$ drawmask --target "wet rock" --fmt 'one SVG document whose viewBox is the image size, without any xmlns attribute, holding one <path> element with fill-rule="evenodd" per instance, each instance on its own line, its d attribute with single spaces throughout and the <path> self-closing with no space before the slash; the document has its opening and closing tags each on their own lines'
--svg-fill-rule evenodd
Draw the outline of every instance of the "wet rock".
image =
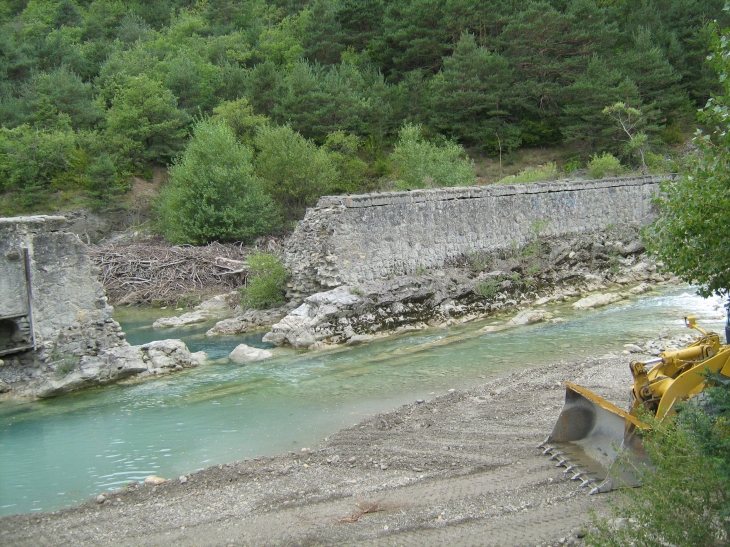
<svg viewBox="0 0 730 547">
<path fill-rule="evenodd" d="M 103 495 L 98 495 L 95 499 L 96 503 L 101 504 L 102 504 L 106 501 L 106 497 L 102 494 Z"/>
<path fill-rule="evenodd" d="M 144 480 L 144 484 L 150 486 L 156 486 L 162 484 L 167 481 L 166 480 L 166 479 L 156 476 L 152 475 L 154 476 L 149 476 Z"/>
<path fill-rule="evenodd" d="M 374 336 L 370 335 L 353 335 L 348 339 L 346 344 L 349 346 L 353 346 L 362 344 L 370 341 L 374 339 Z"/>
<path fill-rule="evenodd" d="M 513 326 L 536 323 L 544 321 L 553 317 L 553 315 L 545 310 L 537 309 L 532 310 L 525 310 L 520 312 L 514 317 L 506 323 Z"/>
<path fill-rule="evenodd" d="M 283 318 L 291 310 L 290 306 L 267 310 L 248 310 L 241 315 L 236 317 L 222 320 L 217 322 L 214 327 L 206 332 L 206 336 L 229 335 L 249 332 L 272 326 Z"/>
<path fill-rule="evenodd" d="M 161 374 L 167 372 L 179 365 L 185 368 L 198 367 L 200 363 L 192 355 L 183 341 L 176 339 L 170 339 L 151 342 L 139 347 L 143 354 L 143 358 L 148 364 L 148 371 L 155 374 Z"/>
<path fill-rule="evenodd" d="M 203 311 L 207 311 L 212 313 L 219 314 L 232 311 L 232 309 L 229 303 L 229 299 L 236 297 L 236 292 L 230 295 L 228 294 L 217 295 L 207 300 L 202 302 L 193 309 Z"/>
<path fill-rule="evenodd" d="M 652 290 L 652 286 L 648 283 L 641 283 L 641 284 L 629 290 L 628 292 L 633 295 L 637 295 L 642 294 L 651 290 Z"/>
<path fill-rule="evenodd" d="M 504 325 L 488 325 L 481 328 L 479 332 L 486 332 L 484 333 L 494 332 L 502 330 L 503 330 L 507 327 Z"/>
<path fill-rule="evenodd" d="M 63 376 L 47 376 L 38 379 L 27 386 L 28 394 L 41 398 L 49 398 L 83 389 L 117 382 L 133 376 L 142 377 L 163 374 L 198 366 L 208 357 L 204 352 L 190 353 L 186 345 L 180 340 L 173 339 L 154 342 L 140 346 L 131 346 L 127 344 L 101 351 L 97 356 L 82 356 L 76 369 Z"/>
<path fill-rule="evenodd" d="M 604 306 L 623 299 L 621 295 L 610 293 L 597 293 L 583 298 L 572 304 L 573 309 L 581 310 Z"/>
<path fill-rule="evenodd" d="M 258 361 L 268 359 L 274 357 L 271 351 L 264 349 L 252 347 L 245 344 L 239 344 L 229 355 L 229 359 L 234 362 L 239 363 Z"/>
<path fill-rule="evenodd" d="M 623 347 L 631 353 L 642 353 L 645 351 L 641 347 L 635 344 L 624 344 L 624 346 Z"/>
<path fill-rule="evenodd" d="M 155 321 L 152 326 L 155 328 L 169 328 L 180 327 L 198 323 L 204 322 L 212 318 L 212 316 L 210 312 L 206 310 L 196 310 L 196 311 L 185 313 L 179 316 L 160 318 Z"/>
</svg>

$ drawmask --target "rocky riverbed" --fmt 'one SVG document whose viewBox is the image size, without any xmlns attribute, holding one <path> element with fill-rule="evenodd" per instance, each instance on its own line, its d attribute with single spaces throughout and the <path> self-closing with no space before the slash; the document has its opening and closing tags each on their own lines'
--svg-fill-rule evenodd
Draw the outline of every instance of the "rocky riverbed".
<svg viewBox="0 0 730 547">
<path fill-rule="evenodd" d="M 53 513 L 17 515 L 0 519 L 0 544 L 19 546 L 136 546 L 413 545 L 492 545 L 502 547 L 532 545 L 579 545 L 590 520 L 588 510 L 604 512 L 613 494 L 590 496 L 535 448 L 549 432 L 562 406 L 565 380 L 578 383 L 623 407 L 628 399 L 628 355 L 606 355 L 575 362 L 560 362 L 516 373 L 468 390 L 450 392 L 379 414 L 336 434 L 319 445 L 273 457 L 259 458 L 217 466 L 160 483 L 154 480 L 101 494 L 83 505 Z"/>
</svg>

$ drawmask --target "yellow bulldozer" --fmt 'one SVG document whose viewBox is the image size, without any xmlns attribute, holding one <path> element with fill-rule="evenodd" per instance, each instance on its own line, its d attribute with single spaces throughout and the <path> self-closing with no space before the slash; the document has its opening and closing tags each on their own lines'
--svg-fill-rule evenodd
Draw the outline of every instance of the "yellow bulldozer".
<svg viewBox="0 0 730 547">
<path fill-rule="evenodd" d="M 691 316 L 685 318 L 685 325 L 696 330 L 702 335 L 687 347 L 676 350 L 666 350 L 652 360 L 631 362 L 630 367 L 634 382 L 631 390 L 632 402 L 628 413 L 588 390 L 566 381 L 565 403 L 552 432 L 538 448 L 557 463 L 574 480 L 581 480 L 581 486 L 589 487 L 591 494 L 608 491 L 620 486 L 639 486 L 636 469 L 650 464 L 641 442 L 641 431 L 650 428 L 639 417 L 645 414 L 652 415 L 661 421 L 676 412 L 678 403 L 700 394 L 706 388 L 706 378 L 709 373 L 717 373 L 730 377 L 730 304 L 728 304 L 728 321 L 725 328 L 726 345 L 721 345 L 718 333 L 705 331 L 697 326 L 695 318 Z"/>
</svg>

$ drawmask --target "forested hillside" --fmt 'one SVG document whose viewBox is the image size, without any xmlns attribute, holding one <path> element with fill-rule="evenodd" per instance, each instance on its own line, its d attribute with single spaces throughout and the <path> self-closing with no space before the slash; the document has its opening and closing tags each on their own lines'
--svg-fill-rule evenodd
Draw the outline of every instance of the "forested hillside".
<svg viewBox="0 0 730 547">
<path fill-rule="evenodd" d="M 131 175 L 149 176 L 153 167 L 171 165 L 178 182 L 165 199 L 168 207 L 191 199 L 190 188 L 205 170 L 223 169 L 217 200 L 227 201 L 226 179 L 252 198 L 236 215 L 260 209 L 265 213 L 244 236 L 270 231 L 284 220 L 295 218 L 320 194 L 378 189 L 384 180 L 398 180 L 402 187 L 469 182 L 462 146 L 474 154 L 505 155 L 520 147 L 568 145 L 578 163 L 606 150 L 635 165 L 639 160 L 626 145 L 628 136 L 605 108 L 620 103 L 633 120 L 632 132 L 643 135 L 655 150 L 683 139 L 682 121 L 691 119 L 718 86 L 717 76 L 705 63 L 717 18 L 722 26 L 728 17 L 721 0 L 300 0 L 199 0 L 7 0 L 0 5 L 0 183 L 3 214 L 49 210 L 71 194 L 99 207 L 127 191 Z M 430 172 L 408 183 L 414 165 L 427 165 L 449 164 L 457 168 Z M 211 239 L 202 233 L 192 240 Z M 209 196 L 210 188 L 195 191 Z"/>
</svg>

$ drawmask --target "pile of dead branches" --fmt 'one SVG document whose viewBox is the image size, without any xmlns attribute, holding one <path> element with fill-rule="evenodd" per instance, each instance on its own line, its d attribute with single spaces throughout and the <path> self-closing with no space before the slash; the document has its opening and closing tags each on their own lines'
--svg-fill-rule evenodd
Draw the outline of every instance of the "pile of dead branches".
<svg viewBox="0 0 730 547">
<path fill-rule="evenodd" d="M 240 244 L 228 244 L 212 243 L 206 246 L 173 246 L 161 241 L 106 243 L 90 246 L 90 257 L 100 269 L 100 279 L 111 302 L 115 304 L 149 304 L 156 303 L 167 304 L 176 302 L 181 296 L 199 292 L 210 294 L 231 291 L 245 284 L 248 268 L 246 257 L 254 251 L 255 247 L 245 247 Z M 269 251 L 272 244 L 268 242 Z"/>
</svg>

